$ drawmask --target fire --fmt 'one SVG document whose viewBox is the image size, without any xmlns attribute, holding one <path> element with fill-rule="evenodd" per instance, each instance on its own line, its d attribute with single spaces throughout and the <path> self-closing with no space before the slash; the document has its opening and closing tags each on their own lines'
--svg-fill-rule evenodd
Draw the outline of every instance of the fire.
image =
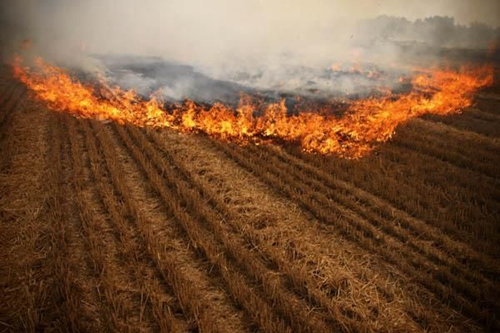
<svg viewBox="0 0 500 333">
<path fill-rule="evenodd" d="M 351 66 L 349 70 L 350 74 L 351 73 L 363 74 L 363 69 L 360 63 L 356 62 L 354 62 Z"/>
<path fill-rule="evenodd" d="M 342 66 L 338 63 L 334 63 L 330 68 L 331 71 L 336 72 L 340 72 L 342 70 Z"/>
<path fill-rule="evenodd" d="M 22 59 L 18 56 L 14 62 L 14 74 L 31 89 L 37 98 L 43 101 L 52 109 L 73 114 L 79 117 L 114 121 L 120 124 L 127 123 L 142 127 L 169 128 L 187 132 L 193 131 L 202 132 L 219 139 L 241 143 L 277 141 L 298 143 L 307 152 L 334 155 L 347 158 L 358 158 L 368 154 L 378 143 L 388 141 L 394 133 L 396 127 L 412 118 L 428 114 L 446 115 L 456 113 L 472 104 L 472 95 L 476 90 L 493 82 L 492 69 L 488 67 L 472 68 L 463 68 L 458 71 L 448 70 L 427 70 L 415 75 L 411 81 L 413 89 L 410 93 L 398 95 L 388 93 L 382 97 L 376 97 L 349 102 L 346 112 L 340 117 L 324 110 L 317 112 L 306 111 L 295 114 L 289 114 L 284 100 L 266 105 L 250 96 L 242 96 L 239 106 L 235 109 L 220 103 L 209 106 L 202 106 L 190 100 L 166 108 L 154 95 L 147 102 L 132 91 L 124 91 L 117 87 L 109 88 L 102 81 L 101 88 L 83 84 L 62 70 L 39 59 L 35 62 L 36 70 L 22 66 Z"/>
</svg>

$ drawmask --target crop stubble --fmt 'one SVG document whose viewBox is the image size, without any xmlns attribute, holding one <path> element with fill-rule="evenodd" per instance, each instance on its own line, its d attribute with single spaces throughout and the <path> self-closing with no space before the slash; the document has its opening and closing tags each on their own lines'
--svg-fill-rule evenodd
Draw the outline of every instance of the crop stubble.
<svg viewBox="0 0 500 333">
<path fill-rule="evenodd" d="M 5 79 L 0 87 L 0 134 L 1 158 L 0 214 L 2 226 L 0 330 L 9 331 L 95 331 L 308 332 L 331 331 L 469 332 L 499 329 L 499 296 L 498 225 L 498 133 L 491 130 L 499 122 L 490 98 L 488 110 L 472 109 L 462 120 L 418 119 L 399 129 L 394 141 L 380 148 L 376 154 L 356 162 L 305 154 L 294 147 L 240 146 L 215 141 L 205 136 L 137 128 L 78 119 L 52 112 L 24 97 L 24 87 Z M 464 119 L 474 119 L 465 127 Z"/>
</svg>

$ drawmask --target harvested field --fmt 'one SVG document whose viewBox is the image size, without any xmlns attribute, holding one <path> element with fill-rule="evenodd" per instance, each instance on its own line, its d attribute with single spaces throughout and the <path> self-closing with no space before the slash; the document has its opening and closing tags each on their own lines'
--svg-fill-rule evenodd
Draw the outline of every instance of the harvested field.
<svg viewBox="0 0 500 333">
<path fill-rule="evenodd" d="M 467 332 L 500 331 L 500 210 L 500 90 L 496 86 L 477 96 L 477 103 L 462 114 L 449 117 L 429 116 L 414 119 L 397 129 L 397 135 L 368 156 L 355 160 L 304 153 L 294 145 L 273 146 L 239 145 L 219 141 L 202 134 L 186 134 L 167 129 L 158 130 L 78 118 L 49 110 L 30 96 L 23 85 L 13 79 L 9 68 L 2 68 L 0 84 L 0 332 L 392 332 Z"/>
</svg>

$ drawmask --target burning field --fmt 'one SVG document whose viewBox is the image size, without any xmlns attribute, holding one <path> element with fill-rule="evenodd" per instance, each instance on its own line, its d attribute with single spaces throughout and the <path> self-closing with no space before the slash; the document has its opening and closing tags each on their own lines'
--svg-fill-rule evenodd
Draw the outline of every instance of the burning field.
<svg viewBox="0 0 500 333">
<path fill-rule="evenodd" d="M 404 79 L 410 87 L 396 92 L 384 91 L 367 98 L 316 99 L 300 95 L 291 107 L 283 97 L 271 99 L 262 94 L 242 93 L 239 103 L 169 102 L 127 91 L 101 80 L 81 81 L 76 75 L 39 60 L 29 66 L 18 56 L 11 67 L 3 68 L 1 87 L 0 141 L 2 154 L 0 191 L 2 294 L 0 321 L 1 331 L 26 331 L 303 332 L 475 332 L 500 330 L 498 229 L 500 132 L 500 91 L 494 80 L 494 66 L 463 66 L 429 70 L 417 69 Z"/>
<path fill-rule="evenodd" d="M 500 26 L 498 1 L 448 0 L 391 1 L 351 0 L 276 1 L 127 0 L 45 1 L 18 0 L 0 2 L 0 263 L 0 332 L 232 332 L 500 332 Z"/>
<path fill-rule="evenodd" d="M 114 121 L 120 124 L 129 124 L 141 127 L 160 128 L 169 128 L 184 132 L 202 132 L 219 139 L 241 143 L 271 141 L 298 143 L 304 151 L 350 158 L 359 158 L 371 151 L 376 143 L 384 142 L 391 138 L 397 126 L 413 118 L 427 114 L 446 115 L 456 113 L 471 105 L 473 95 L 478 89 L 493 84 L 493 69 L 487 66 L 444 70 L 422 70 L 409 79 L 413 88 L 409 92 L 397 94 L 388 91 L 383 96 L 345 102 L 344 110 L 338 115 L 340 101 L 317 103 L 306 101 L 292 110 L 287 109 L 284 97 L 280 102 L 266 103 L 250 95 L 243 95 L 237 108 L 232 108 L 222 103 L 216 103 L 208 106 L 200 105 L 191 100 L 165 106 L 152 94 L 147 101 L 142 99 L 132 90 L 124 91 L 118 87 L 109 87 L 104 81 L 99 88 L 83 84 L 60 69 L 52 66 L 37 58 L 35 70 L 23 66 L 21 57 L 16 57 L 14 64 L 14 75 L 34 91 L 35 95 L 53 109 L 72 114 L 79 117 Z"/>
</svg>

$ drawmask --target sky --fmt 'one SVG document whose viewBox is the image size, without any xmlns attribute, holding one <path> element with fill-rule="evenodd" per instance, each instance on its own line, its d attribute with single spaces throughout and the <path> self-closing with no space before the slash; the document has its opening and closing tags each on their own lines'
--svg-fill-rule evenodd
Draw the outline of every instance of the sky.
<svg viewBox="0 0 500 333">
<path fill-rule="evenodd" d="M 97 53 L 121 53 L 153 55 L 200 64 L 229 63 L 235 59 L 268 59 L 278 54 L 295 51 L 308 60 L 321 54 L 334 56 L 345 51 L 343 47 L 355 31 L 354 25 L 359 19 L 372 18 L 383 14 L 405 17 L 412 20 L 435 15 L 455 17 L 457 23 L 464 24 L 479 21 L 496 27 L 500 26 L 500 0 L 417 0 L 413 1 L 393 0 L 232 0 L 6 0 L 0 0 L 0 38 L 4 48 L 18 44 L 20 40 L 30 38 L 43 53 L 57 57 L 68 57 L 78 51 Z"/>
</svg>

